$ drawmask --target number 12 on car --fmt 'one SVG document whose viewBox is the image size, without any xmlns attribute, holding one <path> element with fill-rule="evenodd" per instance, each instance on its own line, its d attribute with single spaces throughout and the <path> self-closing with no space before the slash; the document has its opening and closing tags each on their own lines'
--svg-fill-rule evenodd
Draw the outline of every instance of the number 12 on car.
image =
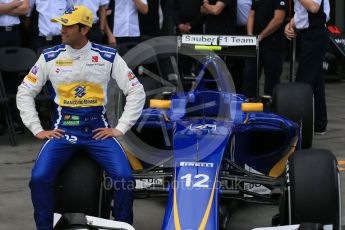
<svg viewBox="0 0 345 230">
<path fill-rule="evenodd" d="M 205 174 L 197 174 L 193 176 L 191 173 L 189 173 L 180 177 L 181 180 L 186 182 L 183 185 L 188 188 L 192 187 L 193 188 L 209 188 L 208 182 L 209 180 L 209 176 Z M 192 179 L 193 177 L 193 181 Z"/>
</svg>

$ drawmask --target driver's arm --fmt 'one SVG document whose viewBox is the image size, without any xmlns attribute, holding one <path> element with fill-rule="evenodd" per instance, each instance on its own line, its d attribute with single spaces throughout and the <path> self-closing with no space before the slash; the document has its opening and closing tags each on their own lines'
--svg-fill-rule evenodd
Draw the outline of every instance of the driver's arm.
<svg viewBox="0 0 345 230">
<path fill-rule="evenodd" d="M 35 135 L 43 130 L 36 109 L 35 102 L 34 98 L 38 95 L 45 84 L 47 80 L 48 73 L 45 59 L 43 55 L 41 55 L 36 63 L 29 72 L 23 80 L 21 84 L 18 88 L 17 97 L 16 95 L 17 108 L 19 109 L 21 118 L 26 127 Z"/>
<path fill-rule="evenodd" d="M 113 65 L 112 77 L 116 80 L 119 87 L 123 92 L 126 97 L 126 102 L 123 113 L 119 120 L 117 125 L 115 128 L 120 131 L 124 134 L 132 127 L 140 116 L 142 112 L 145 101 L 145 94 L 144 89 L 142 85 L 128 67 L 124 60 L 117 53 Z"/>
</svg>

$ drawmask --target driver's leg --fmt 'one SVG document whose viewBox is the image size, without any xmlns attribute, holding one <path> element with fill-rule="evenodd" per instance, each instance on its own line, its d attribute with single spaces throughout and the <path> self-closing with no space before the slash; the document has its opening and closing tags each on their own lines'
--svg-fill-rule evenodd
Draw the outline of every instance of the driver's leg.
<svg viewBox="0 0 345 230">
<path fill-rule="evenodd" d="M 88 143 L 88 147 L 91 158 L 98 162 L 111 178 L 113 183 L 114 195 L 114 202 L 113 215 L 116 220 L 125 222 L 131 224 L 133 223 L 133 212 L 132 208 L 133 204 L 133 194 L 135 183 L 131 173 L 131 169 L 127 158 L 122 148 L 118 142 L 115 138 L 108 138 L 104 140 L 93 140 Z"/>
<path fill-rule="evenodd" d="M 53 229 L 54 200 L 53 190 L 53 186 L 56 176 L 58 172 L 67 160 L 73 155 L 73 151 L 70 150 L 75 146 L 64 139 L 51 139 L 46 142 L 43 146 L 37 158 L 34 166 L 32 170 L 32 175 L 30 183 L 32 201 L 34 208 L 34 215 L 36 226 L 38 230 L 49 230 Z"/>
</svg>

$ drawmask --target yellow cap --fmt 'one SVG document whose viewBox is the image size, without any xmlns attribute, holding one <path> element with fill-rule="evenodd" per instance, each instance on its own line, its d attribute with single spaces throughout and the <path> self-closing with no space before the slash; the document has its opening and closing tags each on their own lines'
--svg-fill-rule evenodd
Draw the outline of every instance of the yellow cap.
<svg viewBox="0 0 345 230">
<path fill-rule="evenodd" d="M 85 25 L 89 27 L 92 27 L 93 21 L 93 15 L 90 9 L 85 6 L 81 5 L 77 5 L 79 6 L 74 6 L 66 10 L 64 14 L 62 16 L 51 19 L 51 22 L 56 22 L 66 26 L 69 26 L 74 25 L 80 23 Z"/>
</svg>

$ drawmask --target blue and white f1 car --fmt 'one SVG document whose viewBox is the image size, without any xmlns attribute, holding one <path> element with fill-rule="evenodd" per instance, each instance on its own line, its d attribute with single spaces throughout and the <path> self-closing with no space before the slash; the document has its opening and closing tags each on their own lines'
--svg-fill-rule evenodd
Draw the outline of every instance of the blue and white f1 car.
<svg viewBox="0 0 345 230">
<path fill-rule="evenodd" d="M 154 99 L 150 101 L 150 108 L 145 109 L 140 119 L 125 140 L 125 147 L 140 160 L 138 170 L 134 171 L 134 175 L 139 183 L 150 178 L 155 182 L 137 189 L 137 192 L 146 194 L 157 193 L 168 194 L 168 201 L 162 226 L 162 230 L 226 229 L 224 209 L 229 203 L 224 200 L 237 200 L 267 204 L 278 204 L 280 212 L 271 220 L 274 225 L 291 225 L 307 222 L 333 226 L 333 229 L 341 229 L 341 206 L 339 176 L 336 159 L 329 150 L 303 149 L 310 146 L 313 134 L 313 97 L 311 89 L 307 85 L 295 83 L 285 83 L 277 86 L 271 99 L 262 96 L 252 103 L 246 97 L 227 90 L 227 80 L 222 69 L 222 60 L 210 50 L 226 55 L 234 51 L 240 53 L 241 46 L 247 52 L 252 46 L 254 53 L 259 51 L 255 37 L 184 35 L 177 42 L 179 49 L 196 50 L 204 55 L 200 60 L 201 65 L 199 73 L 193 83 L 192 89 L 188 91 L 176 91 L 162 100 Z"/>
<path fill-rule="evenodd" d="M 183 55 L 191 51 L 197 51 L 200 69 L 196 77 L 192 81 L 190 90 L 175 90 L 158 94 L 157 98 L 150 101 L 150 106 L 144 110 L 139 120 L 122 141 L 133 169 L 133 174 L 137 183 L 136 191 L 138 195 L 169 195 L 161 230 L 206 230 L 229 229 L 227 225 L 232 213 L 231 203 L 235 201 L 253 202 L 263 204 L 275 204 L 279 206 L 279 213 L 272 218 L 273 229 L 295 229 L 305 223 L 316 223 L 312 229 L 341 229 L 341 205 L 339 173 L 336 159 L 332 153 L 326 150 L 310 149 L 313 137 L 313 97 L 311 89 L 306 85 L 294 83 L 281 84 L 276 87 L 272 98 L 263 96 L 251 101 L 231 89 L 230 75 L 221 67 L 225 64 L 213 51 L 220 55 L 256 56 L 258 49 L 256 37 L 244 36 L 184 35 L 175 42 L 168 41 L 169 53 L 178 47 Z M 56 203 L 56 212 L 64 214 L 55 216 L 55 229 L 134 229 L 127 224 L 105 220 L 110 217 L 111 193 L 104 182 L 102 170 L 84 154 L 78 154 L 61 172 L 55 185 Z M 132 53 L 135 60 L 145 55 L 151 61 L 157 58 L 149 55 L 152 50 L 149 43 L 142 54 Z M 147 91 L 145 79 L 140 79 Z M 157 53 L 163 49 L 155 47 Z M 165 45 L 161 41 L 154 44 Z M 168 83 L 171 79 L 162 79 Z M 180 82 L 176 85 L 182 85 L 186 82 Z"/>
</svg>

